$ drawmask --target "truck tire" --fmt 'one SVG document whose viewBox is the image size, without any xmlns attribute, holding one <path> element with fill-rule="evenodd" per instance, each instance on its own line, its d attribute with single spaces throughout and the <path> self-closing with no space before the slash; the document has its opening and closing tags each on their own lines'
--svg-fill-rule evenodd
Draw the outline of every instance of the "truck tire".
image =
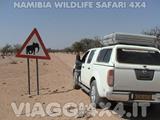
<svg viewBox="0 0 160 120">
<path fill-rule="evenodd" d="M 104 108 L 105 106 L 106 100 L 100 97 L 97 89 L 96 81 L 95 80 L 91 83 L 90 96 L 90 100 L 93 107 L 98 108 Z"/>
<path fill-rule="evenodd" d="M 74 71 L 73 74 L 73 89 L 78 89 L 76 90 L 80 89 L 79 82 L 79 78 L 77 78 L 77 72 Z"/>
</svg>

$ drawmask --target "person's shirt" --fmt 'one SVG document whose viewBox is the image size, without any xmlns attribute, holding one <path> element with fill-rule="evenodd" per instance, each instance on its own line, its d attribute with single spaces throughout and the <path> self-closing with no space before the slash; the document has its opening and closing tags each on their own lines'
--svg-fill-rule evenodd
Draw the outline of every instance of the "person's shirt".
<svg viewBox="0 0 160 120">
<path fill-rule="evenodd" d="M 75 68 L 80 70 L 81 68 L 82 62 L 80 60 L 76 60 L 75 64 Z"/>
</svg>

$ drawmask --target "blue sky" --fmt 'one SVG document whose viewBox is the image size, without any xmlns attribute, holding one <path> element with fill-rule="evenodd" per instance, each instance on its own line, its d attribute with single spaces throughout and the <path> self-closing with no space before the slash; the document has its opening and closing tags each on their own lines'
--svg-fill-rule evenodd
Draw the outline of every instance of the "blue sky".
<svg viewBox="0 0 160 120">
<path fill-rule="evenodd" d="M 77 9 L 57 9 L 53 8 L 49 9 L 20 9 L 14 8 L 14 4 L 15 0 L 1 0 L 0 3 L 0 47 L 1 47 L 8 43 L 10 44 L 14 44 L 18 43 L 22 44 L 26 39 L 34 27 L 37 28 L 44 42 L 49 49 L 49 47 L 55 49 L 59 48 L 63 48 L 69 46 L 74 42 L 79 40 L 83 38 L 94 38 L 96 35 L 101 37 L 107 34 L 114 32 L 140 33 L 144 30 L 147 30 L 153 27 L 160 25 L 160 15 L 159 13 L 160 9 L 159 4 L 160 6 L 160 0 L 142 0 L 146 2 L 146 8 L 136 9 Z M 143 1 L 141 0 L 127 0 L 130 1 Z M 55 0 L 47 0 L 53 3 Z M 38 1 L 46 1 L 44 0 L 35 0 Z M 106 0 L 98 0 L 101 1 L 108 1 Z M 22 1 L 28 1 L 26 0 L 19 0 Z M 119 1 L 115 0 L 113 1 Z"/>
</svg>

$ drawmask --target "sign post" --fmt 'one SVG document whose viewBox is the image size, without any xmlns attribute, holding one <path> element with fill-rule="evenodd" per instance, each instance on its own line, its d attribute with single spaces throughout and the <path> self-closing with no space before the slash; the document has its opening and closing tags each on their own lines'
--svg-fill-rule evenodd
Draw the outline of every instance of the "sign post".
<svg viewBox="0 0 160 120">
<path fill-rule="evenodd" d="M 28 74 L 28 94 L 30 95 L 31 94 L 30 85 L 30 69 L 29 58 L 27 58 L 27 62 Z"/>
<path fill-rule="evenodd" d="M 36 67 L 37 83 L 37 95 L 39 95 L 39 72 L 38 59 L 46 59 L 46 60 L 48 59 L 49 61 L 50 57 L 46 48 L 45 47 L 45 46 L 36 28 L 34 28 L 32 32 L 31 32 L 29 36 L 26 40 L 22 46 L 22 47 L 18 53 L 17 53 L 16 57 L 27 58 L 27 62 L 28 74 L 28 91 L 29 95 L 31 94 L 30 81 L 30 63 L 29 59 L 31 58 L 32 59 L 36 59 Z"/>
<path fill-rule="evenodd" d="M 38 59 L 36 59 L 36 66 L 37 78 L 37 95 L 39 95 L 39 72 L 38 63 Z"/>
</svg>

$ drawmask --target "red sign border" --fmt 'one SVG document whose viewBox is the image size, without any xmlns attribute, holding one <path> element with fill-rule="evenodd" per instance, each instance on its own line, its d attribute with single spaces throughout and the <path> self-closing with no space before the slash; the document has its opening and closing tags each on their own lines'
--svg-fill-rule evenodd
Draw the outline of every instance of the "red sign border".
<svg viewBox="0 0 160 120">
<path fill-rule="evenodd" d="M 39 59 L 49 59 L 47 60 L 51 59 L 46 48 L 45 47 L 45 46 L 39 34 L 37 29 L 35 27 L 28 37 L 24 43 L 22 47 L 18 53 L 17 53 L 16 57 L 28 58 Z M 41 45 L 44 52 L 46 56 L 38 56 L 26 55 L 22 55 L 21 53 L 25 48 L 29 41 L 30 41 L 34 34 L 37 36 L 38 40 Z"/>
</svg>

